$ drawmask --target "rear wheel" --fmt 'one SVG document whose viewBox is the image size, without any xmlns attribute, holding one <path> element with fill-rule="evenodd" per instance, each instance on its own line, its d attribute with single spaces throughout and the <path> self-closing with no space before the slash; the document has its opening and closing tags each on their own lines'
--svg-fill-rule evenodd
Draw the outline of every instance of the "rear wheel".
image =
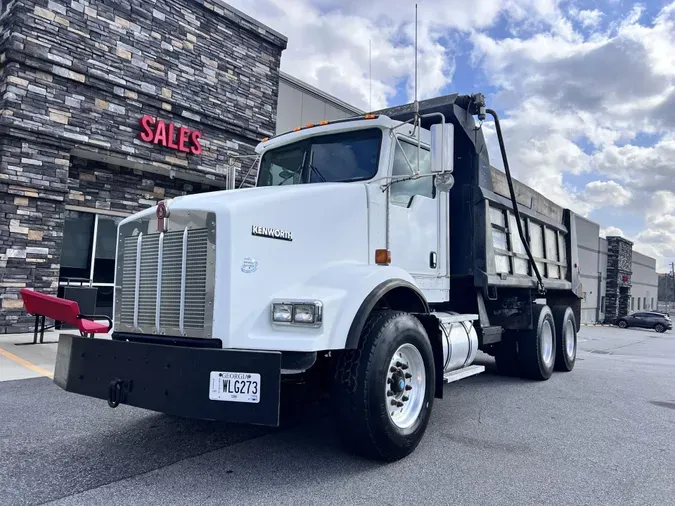
<svg viewBox="0 0 675 506">
<path fill-rule="evenodd" d="M 626 321 L 624 320 L 620 320 L 618 323 L 618 327 L 624 329 L 628 327 L 628 325 Z"/>
<path fill-rule="evenodd" d="M 552 307 L 552 312 L 555 325 L 556 344 L 556 350 L 555 369 L 559 371 L 569 372 L 574 368 L 577 350 L 577 342 L 576 321 L 572 307 L 562 305 Z"/>
<path fill-rule="evenodd" d="M 420 321 L 407 313 L 387 310 L 373 312 L 364 327 L 358 349 L 344 351 L 338 361 L 335 378 L 333 404 L 339 432 L 343 440 L 354 452 L 369 458 L 387 461 L 395 461 L 408 455 L 417 447 L 425 432 L 432 409 L 435 392 L 435 374 L 433 353 L 429 339 Z"/>
<path fill-rule="evenodd" d="M 665 332 L 665 326 L 662 324 L 656 324 L 655 329 L 656 332 L 661 333 Z"/>
<path fill-rule="evenodd" d="M 533 317 L 534 329 L 527 331 L 521 332 L 519 341 L 518 352 L 521 373 L 528 378 L 536 380 L 548 380 L 553 372 L 555 361 L 556 340 L 555 323 L 551 309 L 546 305 L 534 304 L 533 309 Z"/>
</svg>

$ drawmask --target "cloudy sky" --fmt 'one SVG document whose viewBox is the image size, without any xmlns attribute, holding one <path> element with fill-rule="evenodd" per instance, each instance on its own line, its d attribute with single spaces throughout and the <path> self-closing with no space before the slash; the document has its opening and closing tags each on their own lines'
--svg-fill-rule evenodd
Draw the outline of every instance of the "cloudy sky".
<svg viewBox="0 0 675 506">
<path fill-rule="evenodd" d="M 636 250 L 657 258 L 657 268 L 663 271 L 675 255 L 675 2 L 652 0 L 640 3 L 624 0 L 418 0 L 419 90 L 421 98 L 452 92 L 482 92 L 501 115 L 509 160 L 516 178 L 600 224 L 605 234 L 620 234 L 634 241 Z M 282 57 L 282 70 L 365 110 L 410 102 L 413 91 L 414 0 L 228 0 L 233 5 L 289 37 L 289 45 Z M 491 138 L 491 160 L 501 168 L 496 139 Z M 369 40 L 372 45 L 372 89 L 369 85 Z"/>
</svg>

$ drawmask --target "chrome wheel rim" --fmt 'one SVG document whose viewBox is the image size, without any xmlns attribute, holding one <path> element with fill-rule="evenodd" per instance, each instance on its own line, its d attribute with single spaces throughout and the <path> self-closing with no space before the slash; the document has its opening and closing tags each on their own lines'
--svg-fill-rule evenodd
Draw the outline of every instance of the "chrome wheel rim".
<svg viewBox="0 0 675 506">
<path fill-rule="evenodd" d="M 393 424 L 401 429 L 406 429 L 413 425 L 418 418 L 423 406 L 426 390 L 426 372 L 422 355 L 414 345 L 407 343 L 400 346 L 393 355 L 387 370 L 387 377 L 385 387 L 385 395 L 387 412 Z"/>
<path fill-rule="evenodd" d="M 574 324 L 570 319 L 566 323 L 564 331 L 565 347 L 568 358 L 571 359 L 574 357 L 575 349 L 575 337 Z"/>
<path fill-rule="evenodd" d="M 551 364 L 553 356 L 553 331 L 550 323 L 547 319 L 543 324 L 541 332 L 541 340 L 542 358 L 544 363 L 548 366 Z"/>
</svg>

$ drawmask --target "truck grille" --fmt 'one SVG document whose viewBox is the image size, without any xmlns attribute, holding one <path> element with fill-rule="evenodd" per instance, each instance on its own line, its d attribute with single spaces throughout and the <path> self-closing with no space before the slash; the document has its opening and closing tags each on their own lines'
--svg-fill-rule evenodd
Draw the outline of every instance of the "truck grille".
<svg viewBox="0 0 675 506">
<path fill-rule="evenodd" d="M 208 232 L 207 228 L 191 229 L 186 229 L 146 235 L 142 234 L 125 237 L 121 244 L 123 265 L 121 271 L 120 323 L 122 327 L 144 332 L 190 335 L 200 335 L 206 324 L 209 266 L 209 247 Z"/>
</svg>

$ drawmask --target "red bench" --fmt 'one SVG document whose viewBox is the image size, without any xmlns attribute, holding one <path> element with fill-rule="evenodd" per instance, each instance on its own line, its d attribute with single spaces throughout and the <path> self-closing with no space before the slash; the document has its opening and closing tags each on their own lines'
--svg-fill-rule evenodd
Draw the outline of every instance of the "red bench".
<svg viewBox="0 0 675 506">
<path fill-rule="evenodd" d="M 37 343 L 38 328 L 41 320 L 40 337 L 40 343 L 43 343 L 45 324 L 45 317 L 77 327 L 81 335 L 92 337 L 97 333 L 108 333 L 112 327 L 112 320 L 106 315 L 84 315 L 80 313 L 79 306 L 77 302 L 23 288 L 20 292 L 27 312 L 35 316 L 34 339 L 33 344 Z M 92 319 L 105 319 L 109 323 L 105 324 L 97 323 Z"/>
</svg>

